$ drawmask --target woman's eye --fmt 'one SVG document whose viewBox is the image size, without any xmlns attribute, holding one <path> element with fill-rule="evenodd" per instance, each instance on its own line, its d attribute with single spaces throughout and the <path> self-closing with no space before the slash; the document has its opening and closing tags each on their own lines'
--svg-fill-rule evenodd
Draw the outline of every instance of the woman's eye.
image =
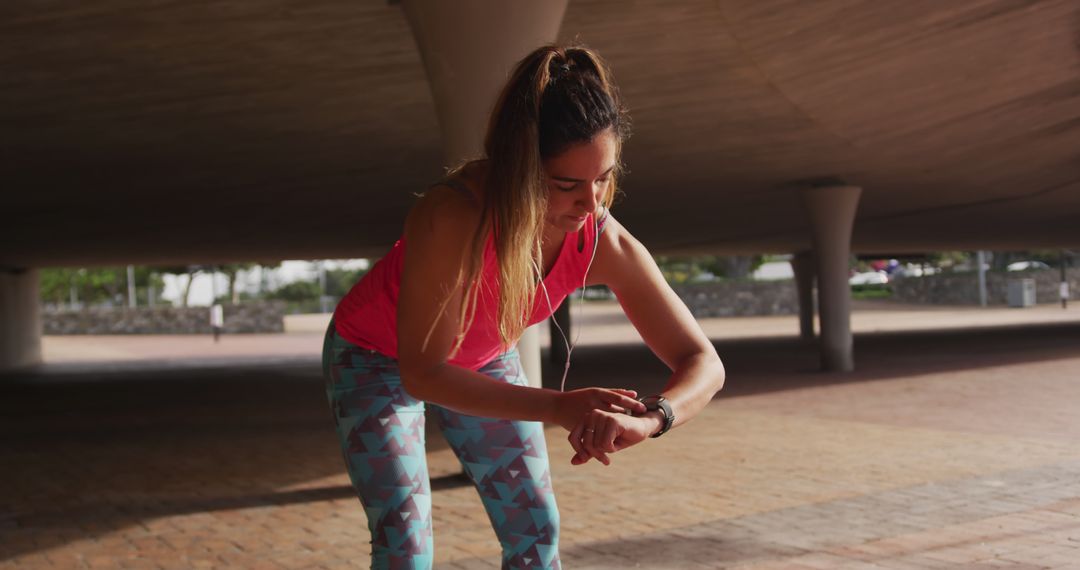
<svg viewBox="0 0 1080 570">
<path fill-rule="evenodd" d="M 554 185 L 560 190 L 566 192 L 573 191 L 576 186 L 577 185 L 573 185 L 566 187 L 558 185 Z"/>
</svg>

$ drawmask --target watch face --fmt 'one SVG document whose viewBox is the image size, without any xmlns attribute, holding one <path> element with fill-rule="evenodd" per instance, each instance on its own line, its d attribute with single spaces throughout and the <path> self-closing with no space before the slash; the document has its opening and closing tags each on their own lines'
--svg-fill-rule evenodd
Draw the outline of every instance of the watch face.
<svg viewBox="0 0 1080 570">
<path fill-rule="evenodd" d="M 648 397 L 644 397 L 639 400 L 646 405 L 647 409 L 652 410 L 658 409 L 659 398 L 655 396 L 650 396 Z"/>
</svg>

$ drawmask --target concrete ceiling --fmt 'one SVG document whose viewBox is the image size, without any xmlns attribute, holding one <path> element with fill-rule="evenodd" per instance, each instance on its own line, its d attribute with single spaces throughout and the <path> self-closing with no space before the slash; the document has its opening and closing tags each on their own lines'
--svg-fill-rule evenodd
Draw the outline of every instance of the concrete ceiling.
<svg viewBox="0 0 1080 570">
<path fill-rule="evenodd" d="M 634 119 L 634 133 L 624 157 L 630 171 L 614 214 L 655 251 L 728 253 L 806 249 L 810 234 L 796 195 L 799 183 L 829 177 L 864 187 L 852 242 L 855 252 L 1080 246 L 1080 1 L 732 0 L 671 2 L 571 0 L 561 39 L 579 38 L 610 60 Z M 439 129 L 421 61 L 400 6 L 365 0 L 166 1 L 104 0 L 98 2 L 9 0 L 0 9 L 0 168 L 3 182 L 0 266 L 31 266 L 379 256 L 396 238 L 414 194 L 440 176 Z"/>
</svg>

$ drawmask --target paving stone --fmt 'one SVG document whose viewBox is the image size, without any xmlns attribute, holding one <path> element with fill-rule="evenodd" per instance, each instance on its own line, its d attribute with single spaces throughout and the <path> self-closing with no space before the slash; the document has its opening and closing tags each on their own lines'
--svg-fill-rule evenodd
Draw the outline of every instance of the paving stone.
<svg viewBox="0 0 1080 570">
<path fill-rule="evenodd" d="M 794 340 L 718 342 L 729 369 L 728 387 L 695 420 L 660 439 L 615 454 L 613 466 L 569 466 L 562 430 L 549 428 L 553 480 L 562 516 L 561 554 L 565 567 L 577 569 L 676 568 L 886 568 L 1076 568 L 1080 555 L 1080 386 L 1080 327 L 857 337 L 858 370 L 850 376 L 800 373 L 816 356 Z M 299 361 L 296 365 L 73 374 L 0 384 L 0 486 L 0 568 L 365 568 L 370 553 L 364 512 L 350 489 L 327 412 L 316 365 Z M 499 568 L 499 547 L 473 487 L 448 487 L 433 492 L 437 568 Z M 593 343 L 575 351 L 574 378 L 646 390 L 664 379 L 663 369 L 644 348 Z M 458 462 L 433 431 L 428 461 L 432 474 L 455 474 Z"/>
</svg>

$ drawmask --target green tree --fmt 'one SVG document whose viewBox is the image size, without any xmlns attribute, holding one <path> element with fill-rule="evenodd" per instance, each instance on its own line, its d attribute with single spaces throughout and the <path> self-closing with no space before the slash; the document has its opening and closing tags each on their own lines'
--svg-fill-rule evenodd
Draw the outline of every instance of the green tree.
<svg viewBox="0 0 1080 570">
<path fill-rule="evenodd" d="M 108 303 L 120 305 L 126 304 L 128 288 L 127 266 L 115 267 L 71 268 L 47 268 L 40 271 L 40 297 L 44 302 L 62 305 L 73 301 L 89 305 Z M 134 283 L 137 293 L 137 297 L 142 303 L 146 302 L 145 288 L 152 285 L 160 291 L 164 284 L 156 268 L 137 265 L 134 269 Z"/>
<path fill-rule="evenodd" d="M 154 266 L 144 266 L 134 266 L 134 282 L 136 289 L 136 296 L 137 304 L 145 306 L 149 304 L 149 288 L 157 292 L 154 298 L 160 298 L 160 293 L 165 289 L 165 284 L 160 269 Z"/>
<path fill-rule="evenodd" d="M 763 263 L 765 257 L 760 255 L 746 256 L 671 256 L 659 255 L 653 257 L 668 283 L 679 284 L 685 283 L 707 273 L 719 278 L 730 279 L 747 279 L 753 271 Z"/>
<path fill-rule="evenodd" d="M 40 297 L 43 302 L 62 305 L 71 300 L 72 292 L 77 292 L 78 268 L 45 268 L 40 271 Z"/>
<path fill-rule="evenodd" d="M 43 302 L 59 306 L 70 304 L 72 300 L 85 305 L 107 303 L 126 305 L 128 292 L 127 266 L 86 268 L 71 267 L 43 268 L 40 273 L 40 297 Z M 175 275 L 180 279 L 182 291 L 179 305 L 187 307 L 189 302 L 191 287 L 195 277 L 200 273 L 214 271 L 226 274 L 229 282 L 227 293 L 220 296 L 215 302 L 236 303 L 243 299 L 258 299 L 262 297 L 262 292 L 240 294 L 237 288 L 237 277 L 240 271 L 248 271 L 259 266 L 265 269 L 271 269 L 280 265 L 280 261 L 267 261 L 226 264 L 202 265 L 134 265 L 134 281 L 138 305 L 146 305 L 149 301 L 149 287 L 157 292 L 159 297 L 165 286 L 164 275 Z M 364 274 L 366 270 L 333 270 L 328 272 L 327 295 L 342 296 Z"/>
<path fill-rule="evenodd" d="M 671 284 L 683 284 L 701 272 L 701 269 L 694 264 L 689 258 L 681 256 L 676 256 L 656 255 L 654 258 L 666 281 Z"/>
<path fill-rule="evenodd" d="M 285 301 L 287 313 L 307 313 L 318 312 L 320 308 L 321 287 L 317 282 L 305 281 L 297 281 L 285 285 L 267 294 L 265 298 Z"/>
<path fill-rule="evenodd" d="M 348 270 L 350 269 L 335 269 L 326 271 L 326 295 L 340 298 L 345 296 L 355 283 L 359 281 L 368 270 L 364 269 Z"/>
<path fill-rule="evenodd" d="M 965 263 L 973 258 L 972 253 L 961 251 L 942 251 L 928 253 L 926 257 L 930 265 L 937 268 L 945 269 Z"/>
<path fill-rule="evenodd" d="M 267 294 L 267 298 L 283 300 L 290 302 L 318 301 L 321 294 L 320 288 L 318 283 L 305 281 L 296 281 L 283 286 Z"/>
<path fill-rule="evenodd" d="M 709 272 L 718 277 L 729 279 L 748 279 L 753 272 L 765 262 L 765 255 L 738 255 L 736 256 L 706 256 L 698 258 L 702 269 Z"/>
<path fill-rule="evenodd" d="M 257 265 L 249 261 L 248 263 L 241 263 L 221 264 L 206 266 L 208 271 L 224 273 L 228 281 L 228 289 L 226 299 L 227 303 L 232 304 L 238 303 L 240 299 L 236 287 L 236 282 L 237 276 L 240 271 L 249 271 Z"/>
</svg>

